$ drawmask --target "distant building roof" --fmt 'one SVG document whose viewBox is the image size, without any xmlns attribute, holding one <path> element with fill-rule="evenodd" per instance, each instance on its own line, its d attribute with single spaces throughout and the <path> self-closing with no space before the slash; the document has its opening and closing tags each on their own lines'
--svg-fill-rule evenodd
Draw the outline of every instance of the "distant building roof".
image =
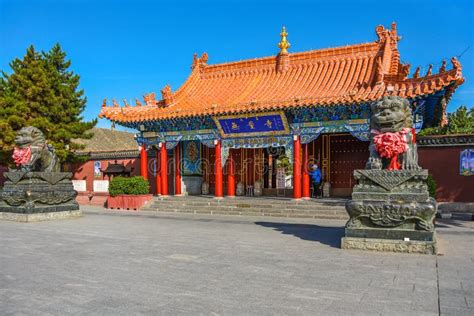
<svg viewBox="0 0 474 316">
<path fill-rule="evenodd" d="M 154 93 L 145 96 L 145 106 L 139 100 L 136 107 L 126 103 L 124 107 L 120 107 L 116 101 L 110 106 L 104 101 L 100 116 L 119 123 L 149 121 L 208 115 L 216 115 L 293 108 L 305 106 L 327 106 L 366 102 L 376 100 L 386 95 L 397 95 L 402 97 L 411 98 L 432 94 L 445 88 L 448 99 L 456 87 L 464 81 L 460 64 L 454 57 L 452 60 L 453 68 L 447 71 L 445 61 L 437 73 L 432 73 L 432 67 L 423 75 L 418 67 L 412 78 L 408 78 L 410 65 L 401 63 L 398 45 L 399 38 L 395 25 L 390 30 L 380 26 L 376 27 L 377 40 L 373 42 L 333 48 L 294 53 L 287 53 L 286 30 L 282 32 L 281 52 L 275 56 L 211 65 L 207 64 L 208 56 L 205 52 L 199 59 L 195 54 L 191 74 L 185 83 L 173 93 L 168 85 L 161 92 L 163 100 L 156 100 Z"/>
<path fill-rule="evenodd" d="M 119 163 L 115 162 L 116 163 L 110 163 L 110 161 L 106 169 L 101 169 L 104 175 L 128 175 L 128 177 L 133 170 L 133 167 L 126 167 L 123 163 Z"/>
<path fill-rule="evenodd" d="M 75 139 L 74 142 L 85 146 L 85 148 L 76 151 L 76 154 L 81 155 L 88 155 L 94 158 L 99 158 L 104 159 L 111 158 L 133 158 L 138 157 L 139 152 L 137 143 L 133 133 L 103 128 L 93 128 L 88 132 L 93 133 L 93 137 L 89 139 Z"/>
</svg>

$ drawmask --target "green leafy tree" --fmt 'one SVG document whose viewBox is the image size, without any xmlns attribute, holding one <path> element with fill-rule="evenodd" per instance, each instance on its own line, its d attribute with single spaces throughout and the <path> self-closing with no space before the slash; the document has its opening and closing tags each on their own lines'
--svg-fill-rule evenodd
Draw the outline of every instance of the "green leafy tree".
<svg viewBox="0 0 474 316">
<path fill-rule="evenodd" d="M 15 132 L 25 126 L 32 125 L 43 131 L 49 143 L 53 145 L 59 158 L 63 161 L 70 161 L 74 160 L 73 150 L 80 149 L 81 145 L 73 143 L 72 139 L 88 138 L 92 136 L 88 131 L 96 124 L 97 120 L 85 122 L 81 114 L 84 110 L 87 101 L 83 90 L 79 88 L 80 77 L 69 69 L 71 61 L 66 59 L 66 54 L 57 43 L 47 52 L 37 52 L 33 46 L 28 47 L 25 56 L 21 59 L 16 58 L 10 64 L 12 72 L 8 74 L 3 71 L 0 77 L 0 128 L 2 132 L 0 139 L 0 161 L 4 162 L 9 161 L 14 144 Z"/>
<path fill-rule="evenodd" d="M 433 135 L 440 135 L 463 134 L 474 134 L 474 108 L 469 109 L 465 106 L 460 106 L 455 112 L 448 114 L 448 124 L 442 127 L 435 127 L 424 129 L 419 133 L 420 136 Z"/>
</svg>

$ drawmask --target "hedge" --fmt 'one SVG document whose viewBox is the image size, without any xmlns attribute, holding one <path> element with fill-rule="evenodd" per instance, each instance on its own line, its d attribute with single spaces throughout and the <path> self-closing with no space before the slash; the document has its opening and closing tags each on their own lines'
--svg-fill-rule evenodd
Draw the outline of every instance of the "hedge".
<svg viewBox="0 0 474 316">
<path fill-rule="evenodd" d="M 125 194 L 130 195 L 138 195 L 149 194 L 149 184 L 147 180 L 140 176 L 133 177 L 115 177 L 110 181 L 109 190 L 109 195 L 114 196 Z"/>
</svg>

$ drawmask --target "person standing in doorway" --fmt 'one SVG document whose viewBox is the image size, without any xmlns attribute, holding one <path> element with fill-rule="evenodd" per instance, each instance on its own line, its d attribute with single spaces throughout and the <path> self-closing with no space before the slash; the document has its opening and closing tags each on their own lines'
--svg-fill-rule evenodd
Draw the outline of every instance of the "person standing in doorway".
<svg viewBox="0 0 474 316">
<path fill-rule="evenodd" d="M 313 164 L 311 167 L 309 175 L 310 175 L 313 188 L 313 197 L 316 198 L 321 197 L 321 187 L 322 177 L 321 170 L 319 169 L 317 164 Z"/>
</svg>

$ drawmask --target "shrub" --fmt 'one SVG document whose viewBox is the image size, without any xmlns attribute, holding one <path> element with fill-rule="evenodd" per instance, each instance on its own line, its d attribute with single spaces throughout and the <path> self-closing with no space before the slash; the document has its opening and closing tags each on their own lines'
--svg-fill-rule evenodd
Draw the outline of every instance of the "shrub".
<svg viewBox="0 0 474 316">
<path fill-rule="evenodd" d="M 432 175 L 430 174 L 429 173 L 427 180 L 426 178 L 425 182 L 428 188 L 428 190 L 430 197 L 436 198 L 436 194 L 437 184 Z"/>
<path fill-rule="evenodd" d="M 448 114 L 448 124 L 442 127 L 438 126 L 424 129 L 418 134 L 419 136 L 438 135 L 445 135 L 466 134 L 470 134 L 474 133 L 474 108 L 469 109 L 465 106 L 461 106 L 454 112 Z"/>
<path fill-rule="evenodd" d="M 134 177 L 114 177 L 110 182 L 109 189 L 109 193 L 111 196 L 122 195 L 120 194 L 136 195 L 149 194 L 149 184 L 147 180 L 140 176 L 136 176 Z"/>
</svg>

